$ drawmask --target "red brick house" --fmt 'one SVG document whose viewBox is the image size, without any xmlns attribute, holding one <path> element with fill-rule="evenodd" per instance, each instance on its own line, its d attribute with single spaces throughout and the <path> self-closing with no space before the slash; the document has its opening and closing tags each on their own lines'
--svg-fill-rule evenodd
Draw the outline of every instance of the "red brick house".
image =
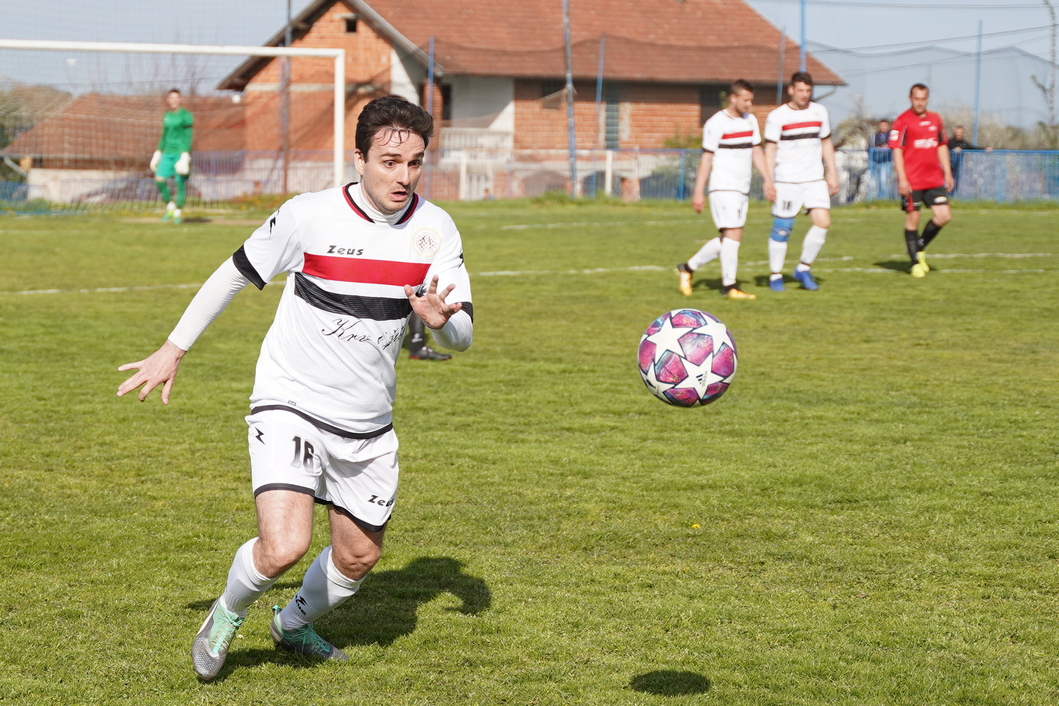
<svg viewBox="0 0 1059 706">
<path fill-rule="evenodd" d="M 441 127 L 437 146 L 483 150 L 567 149 L 567 117 L 562 95 L 565 71 L 561 3 L 556 0 L 316 0 L 293 21 L 293 46 L 345 48 L 346 52 L 347 102 L 346 146 L 352 149 L 356 119 L 362 105 L 375 96 L 396 93 L 425 106 L 429 43 L 434 40 L 435 79 L 433 109 Z M 737 77 L 758 84 L 759 112 L 763 115 L 774 101 L 779 66 L 781 33 L 741 0 L 660 0 L 650 3 L 627 0 L 578 0 L 569 4 L 577 148 L 659 149 L 668 136 L 697 131 L 706 118 L 720 107 L 724 89 Z M 331 149 L 331 61 L 296 58 L 292 63 L 290 149 Z M 247 149 L 276 149 L 279 139 L 279 61 L 254 57 L 241 64 L 218 87 L 245 92 Z M 841 85 L 841 78 L 810 55 L 807 67 L 820 85 Z M 783 75 L 797 70 L 798 47 L 788 40 Z M 597 110 L 596 95 L 602 37 L 603 41 L 603 98 Z M 282 45 L 283 28 L 265 44 Z"/>
</svg>

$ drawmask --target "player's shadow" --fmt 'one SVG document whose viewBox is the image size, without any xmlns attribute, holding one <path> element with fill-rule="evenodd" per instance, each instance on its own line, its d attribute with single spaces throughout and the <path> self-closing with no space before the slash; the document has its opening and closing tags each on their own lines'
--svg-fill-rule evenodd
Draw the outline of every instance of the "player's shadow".
<svg viewBox="0 0 1059 706">
<path fill-rule="evenodd" d="M 786 289 L 802 289 L 801 284 L 793 276 L 785 274 L 783 279 Z M 755 286 L 765 288 L 769 287 L 770 275 L 756 275 L 754 279 Z M 814 278 L 818 284 L 827 282 L 827 278 L 814 274 Z"/>
<path fill-rule="evenodd" d="M 721 291 L 723 288 L 721 278 L 711 278 L 709 279 L 700 279 L 694 280 L 692 286 L 693 290 L 708 290 Z"/>
<path fill-rule="evenodd" d="M 634 691 L 662 696 L 675 696 L 690 695 L 706 693 L 710 688 L 710 681 L 704 676 L 693 672 L 666 670 L 658 670 L 639 675 L 632 678 L 629 685 Z"/>
<path fill-rule="evenodd" d="M 374 644 L 389 646 L 400 637 L 411 634 L 417 627 L 419 607 L 446 593 L 453 594 L 462 604 L 448 609 L 467 615 L 474 615 L 488 609 L 491 603 L 491 593 L 484 580 L 462 573 L 462 562 L 448 557 L 425 557 L 414 560 L 402 569 L 372 572 L 356 595 L 316 624 L 318 631 L 339 648 Z M 239 649 L 237 641 L 228 657 L 217 681 L 226 679 L 233 670 L 269 663 L 303 667 L 315 664 L 313 660 L 277 649 Z M 205 612 L 213 603 L 213 599 L 188 603 L 187 608 Z M 273 588 L 290 589 L 300 587 L 298 580 L 275 584 Z"/>
<path fill-rule="evenodd" d="M 467 615 L 474 615 L 488 609 L 491 603 L 491 593 L 484 580 L 463 573 L 461 561 L 448 557 L 425 557 L 416 559 L 401 569 L 384 571 L 370 574 L 357 594 L 324 620 L 323 628 L 331 640 L 340 647 L 377 644 L 387 647 L 400 637 L 411 634 L 417 627 L 419 607 L 446 593 L 450 594 L 460 601 L 460 606 L 447 609 Z"/>
<path fill-rule="evenodd" d="M 182 219 L 182 224 L 192 224 L 211 223 L 213 219 L 208 217 L 197 216 L 199 217 L 186 217 Z"/>
<path fill-rule="evenodd" d="M 873 263 L 878 267 L 905 274 L 910 273 L 912 265 L 910 261 L 906 260 L 896 261 L 881 261 Z"/>
</svg>

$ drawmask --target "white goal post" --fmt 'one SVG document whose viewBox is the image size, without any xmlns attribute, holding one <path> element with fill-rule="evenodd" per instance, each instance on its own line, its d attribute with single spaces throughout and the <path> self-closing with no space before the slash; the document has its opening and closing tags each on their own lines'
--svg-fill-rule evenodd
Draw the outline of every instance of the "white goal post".
<svg viewBox="0 0 1059 706">
<path fill-rule="evenodd" d="M 334 59 L 334 146 L 333 157 L 334 187 L 342 186 L 344 173 L 345 113 L 345 50 L 329 48 L 248 47 L 244 46 L 167 44 L 66 41 L 0 39 L 0 49 L 54 50 L 65 51 L 176 54 L 197 54 L 276 57 L 321 57 Z"/>
</svg>

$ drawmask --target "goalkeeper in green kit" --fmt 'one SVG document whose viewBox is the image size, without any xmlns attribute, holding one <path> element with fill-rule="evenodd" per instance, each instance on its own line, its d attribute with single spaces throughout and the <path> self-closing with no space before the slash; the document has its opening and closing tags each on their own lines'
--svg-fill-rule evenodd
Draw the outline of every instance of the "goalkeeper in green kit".
<svg viewBox="0 0 1059 706">
<path fill-rule="evenodd" d="M 163 117 L 163 130 L 156 150 L 151 158 L 150 167 L 155 176 L 156 185 L 167 206 L 163 221 L 172 220 L 178 224 L 182 222 L 182 210 L 186 197 L 186 183 L 190 173 L 191 161 L 190 155 L 193 130 L 193 115 L 180 105 L 181 99 L 180 92 L 174 88 L 167 94 L 166 101 L 170 109 Z M 171 177 L 175 178 L 177 190 L 175 202 L 172 200 L 167 180 Z"/>
</svg>

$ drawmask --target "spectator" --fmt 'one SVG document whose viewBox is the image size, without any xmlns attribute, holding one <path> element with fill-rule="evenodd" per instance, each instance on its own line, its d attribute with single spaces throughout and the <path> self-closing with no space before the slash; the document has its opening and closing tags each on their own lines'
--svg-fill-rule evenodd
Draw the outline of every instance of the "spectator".
<svg viewBox="0 0 1059 706">
<path fill-rule="evenodd" d="M 869 152 L 874 195 L 880 198 L 892 198 L 892 153 L 888 143 L 891 123 L 885 119 L 878 121 L 878 129 L 869 142 Z"/>
<path fill-rule="evenodd" d="M 972 144 L 966 139 L 965 128 L 958 125 L 954 129 L 952 138 L 949 140 L 950 152 L 950 161 L 955 185 L 952 192 L 954 195 L 959 187 L 963 160 L 963 151 L 980 151 L 991 152 L 993 148 L 985 148 Z"/>
</svg>

